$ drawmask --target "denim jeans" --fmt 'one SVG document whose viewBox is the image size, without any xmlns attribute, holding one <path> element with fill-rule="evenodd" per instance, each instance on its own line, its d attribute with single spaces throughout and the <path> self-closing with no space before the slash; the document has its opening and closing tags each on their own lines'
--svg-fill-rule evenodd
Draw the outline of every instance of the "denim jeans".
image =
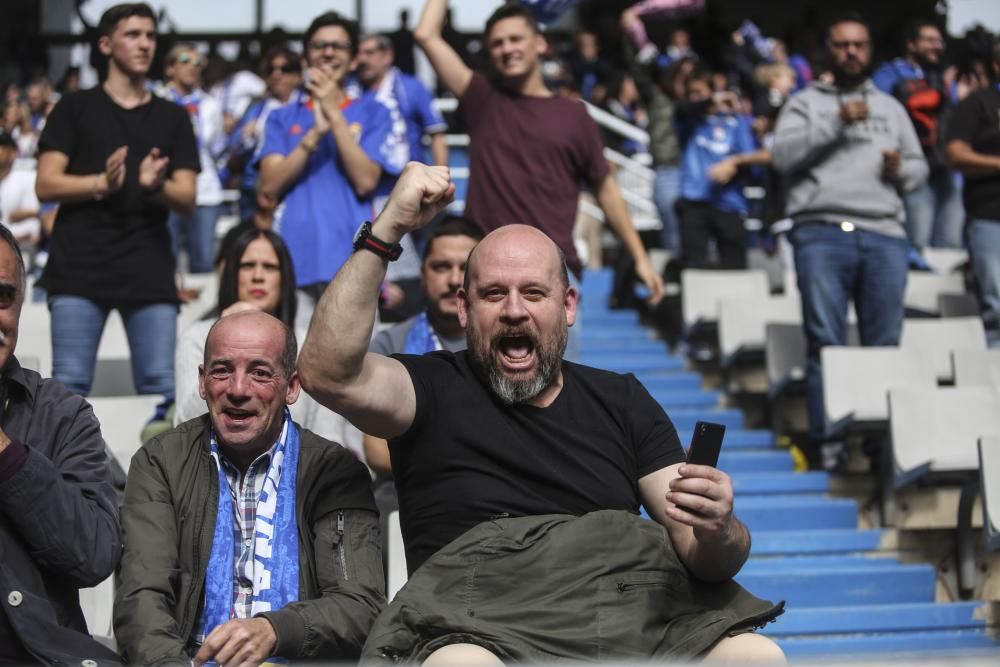
<svg viewBox="0 0 1000 667">
<path fill-rule="evenodd" d="M 662 226 L 661 233 L 661 241 L 664 249 L 676 253 L 680 248 L 680 240 L 679 225 L 675 209 L 675 205 L 680 193 L 680 168 L 676 166 L 662 166 L 656 168 L 654 181 L 653 198 L 658 211 Z"/>
<path fill-rule="evenodd" d="M 967 239 L 971 257 L 972 268 L 978 284 L 982 314 L 991 348 L 1000 345 L 1000 220 L 973 219 L 968 222 L 966 229 Z"/>
<path fill-rule="evenodd" d="M 213 270 L 215 232 L 216 224 L 222 210 L 222 206 L 198 206 L 192 214 L 187 216 L 171 213 L 168 219 L 168 226 L 171 234 L 173 254 L 178 257 L 183 239 L 188 259 L 188 271 L 192 273 L 207 273 Z"/>
<path fill-rule="evenodd" d="M 793 244 L 798 285 L 801 295 L 804 327 L 808 345 L 806 379 L 810 442 L 821 442 L 825 434 L 825 420 L 823 402 L 820 350 L 827 345 L 844 345 L 846 341 L 848 303 L 854 301 L 861 343 L 867 346 L 892 346 L 898 344 L 904 313 L 904 296 L 907 274 L 908 241 L 858 229 L 846 231 L 837 223 L 797 223 L 789 236 Z"/>
<path fill-rule="evenodd" d="M 928 181 L 918 189 L 905 193 L 903 197 L 906 214 L 906 228 L 912 244 L 919 248 L 936 247 L 961 248 L 964 213 L 960 186 L 956 181 L 957 176 L 952 170 L 943 168 L 932 171 Z"/>
<path fill-rule="evenodd" d="M 52 295 L 48 300 L 51 320 L 53 358 L 53 377 L 78 394 L 86 396 L 91 389 L 99 344 L 106 320 L 113 307 L 117 307 L 124 324 L 129 343 L 134 383 L 138 394 L 162 394 L 168 400 L 174 400 L 174 356 L 176 344 L 177 306 L 172 303 L 161 303 L 114 306 L 71 295 Z"/>
</svg>

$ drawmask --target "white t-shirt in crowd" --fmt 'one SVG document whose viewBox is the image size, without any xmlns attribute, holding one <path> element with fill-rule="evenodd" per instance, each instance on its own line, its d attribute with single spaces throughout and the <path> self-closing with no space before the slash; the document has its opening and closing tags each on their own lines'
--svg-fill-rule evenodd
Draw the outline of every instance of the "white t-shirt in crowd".
<svg viewBox="0 0 1000 667">
<path fill-rule="evenodd" d="M 36 238 L 40 232 L 40 222 L 37 216 L 14 223 L 10 220 L 13 212 L 21 210 L 39 211 L 39 202 L 35 193 L 36 172 L 32 170 L 14 169 L 0 182 L 0 223 L 9 228 L 19 242 L 32 238 Z"/>
</svg>

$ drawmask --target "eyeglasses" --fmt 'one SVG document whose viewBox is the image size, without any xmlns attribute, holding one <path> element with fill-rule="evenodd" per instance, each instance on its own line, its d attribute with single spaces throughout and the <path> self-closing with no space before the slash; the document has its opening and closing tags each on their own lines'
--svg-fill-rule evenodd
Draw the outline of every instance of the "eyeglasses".
<svg viewBox="0 0 1000 667">
<path fill-rule="evenodd" d="M 284 65 L 271 65 L 265 69 L 265 73 L 269 76 L 279 73 L 288 74 L 299 73 L 301 70 L 300 66 L 296 64 L 286 64 Z"/>
<path fill-rule="evenodd" d="M 192 62 L 198 66 L 204 66 L 206 63 L 204 56 L 198 55 L 194 55 L 188 52 L 183 52 L 176 57 L 176 62 L 182 64 L 188 64 Z"/>
<path fill-rule="evenodd" d="M 351 42 L 335 41 L 321 41 L 317 40 L 309 42 L 308 46 L 311 51 L 322 52 L 327 50 L 328 48 L 336 51 L 347 52 L 351 50 L 352 46 Z"/>
</svg>

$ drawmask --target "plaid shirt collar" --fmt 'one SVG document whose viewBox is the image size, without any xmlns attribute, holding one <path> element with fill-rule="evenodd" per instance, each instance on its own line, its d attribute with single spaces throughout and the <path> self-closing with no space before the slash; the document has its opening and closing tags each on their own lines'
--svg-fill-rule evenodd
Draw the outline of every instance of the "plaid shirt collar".
<svg viewBox="0 0 1000 667">
<path fill-rule="evenodd" d="M 219 458 L 233 501 L 233 556 L 234 560 L 233 579 L 233 618 L 250 618 L 253 599 L 254 552 L 255 546 L 254 533 L 257 507 L 273 454 L 280 443 L 280 438 L 266 451 L 258 456 L 250 465 L 245 474 L 241 474 L 240 469 L 219 451 Z M 200 633 L 203 625 L 204 601 L 202 599 L 188 650 L 195 653 L 206 638 Z M 211 437 L 215 438 L 214 430 Z"/>
</svg>

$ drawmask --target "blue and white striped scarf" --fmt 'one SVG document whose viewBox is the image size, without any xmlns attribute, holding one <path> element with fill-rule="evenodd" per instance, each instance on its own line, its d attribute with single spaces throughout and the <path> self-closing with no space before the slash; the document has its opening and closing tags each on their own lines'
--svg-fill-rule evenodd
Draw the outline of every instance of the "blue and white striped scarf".
<svg viewBox="0 0 1000 667">
<path fill-rule="evenodd" d="M 299 556 L 296 511 L 296 484 L 299 448 L 299 434 L 286 407 L 283 429 L 271 458 L 266 478 L 257 505 L 254 534 L 255 540 L 253 568 L 253 595 L 251 615 L 279 609 L 299 599 Z M 211 435 L 211 454 L 217 465 L 219 488 L 218 506 L 213 540 L 205 581 L 205 601 L 202 633 L 207 637 L 213 629 L 234 617 L 233 600 L 234 554 L 233 507 L 231 493 L 219 456 L 214 429 Z"/>
</svg>

